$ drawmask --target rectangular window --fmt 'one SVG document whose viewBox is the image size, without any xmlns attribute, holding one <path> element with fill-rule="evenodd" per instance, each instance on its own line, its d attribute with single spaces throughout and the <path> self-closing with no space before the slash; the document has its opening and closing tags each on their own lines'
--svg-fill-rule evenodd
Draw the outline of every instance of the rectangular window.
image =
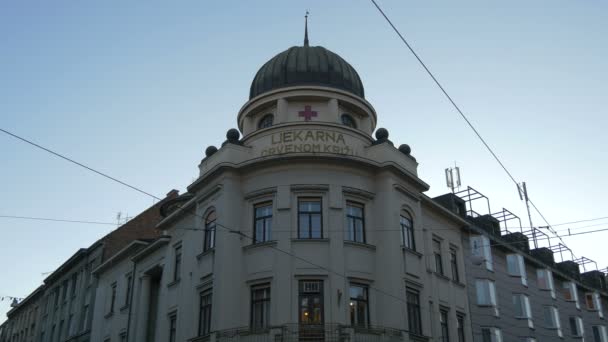
<svg viewBox="0 0 608 342">
<path fill-rule="evenodd" d="M 592 326 L 593 334 L 594 338 L 594 342 L 608 342 L 608 334 L 607 330 L 605 326 Z"/>
<path fill-rule="evenodd" d="M 70 294 L 71 292 L 71 297 L 75 297 L 76 295 L 77 283 L 78 273 L 73 273 L 71 279 L 71 289 Z"/>
<path fill-rule="evenodd" d="M 580 307 L 578 299 L 578 293 L 576 284 L 573 282 L 564 282 L 563 281 L 562 286 L 563 291 L 562 292 L 565 300 L 567 301 L 571 301 L 575 302 L 577 310 L 581 308 Z"/>
<path fill-rule="evenodd" d="M 68 320 L 67 332 L 66 336 L 71 336 L 73 333 L 73 314 L 70 314 Z"/>
<path fill-rule="evenodd" d="M 56 287 L 54 291 L 54 305 L 55 309 L 57 309 L 59 304 L 59 296 L 60 292 L 59 291 L 59 287 Z"/>
<path fill-rule="evenodd" d="M 322 219 L 322 203 L 320 198 L 303 198 L 298 200 L 298 238 L 303 239 L 316 239 L 323 238 Z"/>
<path fill-rule="evenodd" d="M 131 297 L 132 287 L 133 278 L 131 274 L 127 274 L 125 278 L 126 284 L 126 288 L 124 306 L 126 307 L 129 305 Z"/>
<path fill-rule="evenodd" d="M 346 208 L 347 230 L 347 240 L 356 242 L 365 243 L 366 241 L 365 236 L 364 213 L 364 206 L 360 204 L 351 202 L 347 202 Z"/>
<path fill-rule="evenodd" d="M 581 317 L 572 316 L 570 317 L 569 318 L 569 323 L 570 327 L 571 335 L 575 337 L 581 337 L 584 335 L 584 331 L 583 322 Z"/>
<path fill-rule="evenodd" d="M 586 293 L 585 295 L 585 299 L 586 305 L 588 310 L 593 311 L 598 311 L 599 318 L 603 318 L 603 312 L 601 302 L 601 298 L 599 294 L 600 293 Z"/>
<path fill-rule="evenodd" d="M 68 292 L 68 280 L 66 280 L 63 282 L 62 289 L 62 294 L 63 302 L 65 303 L 67 302 Z"/>
<path fill-rule="evenodd" d="M 560 325 L 559 313 L 556 307 L 552 306 L 545 306 L 543 307 L 544 313 L 544 319 L 545 327 L 549 329 L 556 329 L 559 337 L 562 337 L 561 324 Z"/>
<path fill-rule="evenodd" d="M 515 317 L 521 319 L 528 319 L 528 326 L 531 328 L 535 327 L 533 325 L 531 308 L 529 298 L 527 295 L 519 294 L 514 294 L 512 298 L 513 300 L 514 309 L 515 313 Z"/>
<path fill-rule="evenodd" d="M 199 315 L 198 336 L 205 336 L 210 333 L 212 302 L 212 295 L 211 288 L 200 293 L 199 311 Z"/>
<path fill-rule="evenodd" d="M 527 277 L 524 260 L 523 256 L 518 254 L 508 254 L 507 257 L 507 268 L 509 275 L 513 276 L 520 277 L 522 284 L 527 286 Z"/>
<path fill-rule="evenodd" d="M 215 245 L 216 221 L 217 218 L 215 210 L 210 210 L 205 217 L 205 228 L 204 245 L 203 250 L 204 252 L 213 249 Z"/>
<path fill-rule="evenodd" d="M 402 242 L 403 246 L 412 250 L 416 250 L 414 234 L 413 222 L 411 218 L 408 214 L 400 215 L 400 223 L 402 235 Z"/>
<path fill-rule="evenodd" d="M 500 329 L 491 327 L 485 327 L 481 329 L 482 341 L 483 342 L 502 342 L 502 333 Z"/>
<path fill-rule="evenodd" d="M 461 313 L 457 313 L 457 326 L 458 342 L 465 342 L 465 315 Z"/>
<path fill-rule="evenodd" d="M 440 273 L 438 274 L 444 275 L 443 265 L 442 262 L 441 245 L 441 241 L 436 239 L 433 239 L 433 244 L 432 242 L 435 267 L 435 272 Z"/>
<path fill-rule="evenodd" d="M 349 289 L 350 297 L 350 321 L 352 326 L 356 326 L 363 327 L 369 326 L 370 322 L 369 315 L 369 308 L 368 287 L 364 285 L 356 284 L 351 284 Z"/>
<path fill-rule="evenodd" d="M 484 263 L 487 270 L 493 271 L 493 262 L 491 250 L 491 245 L 490 241 L 488 237 L 481 235 L 477 235 L 479 236 L 474 236 L 470 238 L 471 244 L 471 254 L 473 257 L 480 258 Z"/>
<path fill-rule="evenodd" d="M 406 291 L 407 311 L 408 317 L 408 328 L 410 333 L 421 336 L 423 335 L 422 331 L 421 312 L 419 291 L 411 288 L 407 288 Z"/>
<path fill-rule="evenodd" d="M 175 248 L 174 271 L 173 276 L 173 281 L 177 281 L 180 280 L 181 275 L 181 271 L 182 251 L 182 246 L 180 245 L 176 247 Z"/>
<path fill-rule="evenodd" d="M 440 309 L 440 316 L 441 336 L 441 341 L 444 342 L 449 342 L 449 330 L 448 315 L 448 311 L 445 309 Z"/>
<path fill-rule="evenodd" d="M 127 334 L 125 333 L 121 333 L 120 336 L 120 342 L 127 342 Z"/>
<path fill-rule="evenodd" d="M 175 342 L 176 340 L 177 322 L 177 318 L 176 314 L 172 314 L 169 318 L 169 342 Z"/>
<path fill-rule="evenodd" d="M 114 312 L 116 296 L 117 289 L 117 285 L 118 284 L 114 283 L 112 285 L 111 283 L 110 294 L 110 304 L 109 313 L 113 313 Z"/>
<path fill-rule="evenodd" d="M 268 328 L 270 323 L 270 288 L 269 284 L 265 284 L 252 287 L 251 294 L 251 328 L 254 330 L 259 330 Z"/>
<path fill-rule="evenodd" d="M 459 282 L 460 281 L 459 276 L 458 266 L 457 251 L 455 248 L 450 248 L 450 262 L 451 268 L 452 278 L 455 282 Z"/>
<path fill-rule="evenodd" d="M 552 273 L 550 270 L 546 269 L 537 269 L 537 284 L 539 288 L 539 289 L 544 290 L 551 291 L 551 294 L 552 298 L 556 298 L 553 279 Z"/>
<path fill-rule="evenodd" d="M 496 306 L 496 298 L 495 285 L 493 281 L 486 279 L 477 279 L 476 283 L 477 305 L 484 306 Z"/>
<path fill-rule="evenodd" d="M 272 231 L 272 202 L 267 202 L 265 203 L 259 204 L 254 207 L 254 239 L 253 243 L 257 243 L 270 241 L 272 237 L 271 233 Z"/>
<path fill-rule="evenodd" d="M 317 280 L 301 280 L 299 283 L 299 323 L 309 325 L 320 325 L 324 323 L 323 287 L 323 281 Z"/>
</svg>

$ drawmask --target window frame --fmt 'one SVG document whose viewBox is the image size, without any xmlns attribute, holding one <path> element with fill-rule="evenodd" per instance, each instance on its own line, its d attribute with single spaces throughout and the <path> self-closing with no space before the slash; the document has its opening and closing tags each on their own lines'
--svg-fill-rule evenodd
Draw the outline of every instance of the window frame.
<svg viewBox="0 0 608 342">
<path fill-rule="evenodd" d="M 268 200 L 257 203 L 253 205 L 253 244 L 267 242 L 272 240 L 272 228 L 274 209 L 272 200 Z M 257 210 L 260 208 L 264 208 L 266 207 L 270 207 L 270 214 L 265 216 L 257 217 Z M 257 235 L 257 225 L 258 221 L 261 221 L 263 226 L 263 230 L 262 234 L 263 238 L 262 240 L 258 240 Z"/>
<path fill-rule="evenodd" d="M 408 329 L 410 333 L 419 336 L 423 336 L 422 321 L 421 305 L 420 298 L 420 290 L 410 287 L 406 287 L 406 302 L 408 325 Z M 410 299 L 415 299 L 414 301 L 410 301 Z"/>
<path fill-rule="evenodd" d="M 458 250 L 455 246 L 450 246 L 449 252 L 450 256 L 450 264 L 451 270 L 452 280 L 458 283 L 460 283 L 460 277 L 458 263 Z"/>
<path fill-rule="evenodd" d="M 399 223 L 401 228 L 401 232 L 402 244 L 404 247 L 416 252 L 416 245 L 414 227 L 414 221 L 412 216 L 408 211 L 404 211 L 400 214 Z"/>
<path fill-rule="evenodd" d="M 130 305 L 131 295 L 133 288 L 132 289 L 133 281 L 133 273 L 129 273 L 125 275 L 126 284 L 125 295 L 124 307 L 128 307 Z"/>
<path fill-rule="evenodd" d="M 357 123 L 353 116 L 352 115 L 347 113 L 343 113 L 340 117 L 340 120 L 341 124 L 347 127 L 357 129 Z M 344 122 L 347 121 L 350 120 L 350 122 Z"/>
<path fill-rule="evenodd" d="M 351 326 L 356 327 L 369 327 L 371 319 L 370 320 L 369 305 L 369 285 L 353 282 L 349 283 L 349 284 L 349 313 Z M 364 299 L 357 298 L 353 298 L 351 294 L 351 288 L 355 287 L 363 289 Z M 360 304 L 365 306 L 365 315 L 363 324 L 359 322 L 360 317 L 358 317 Z"/>
<path fill-rule="evenodd" d="M 471 236 L 470 241 L 471 255 L 474 256 L 483 257 L 485 265 L 487 270 L 494 271 L 493 263 L 493 259 L 490 240 L 486 235 L 481 235 Z"/>
<path fill-rule="evenodd" d="M 366 236 L 365 213 L 365 204 L 358 202 L 347 200 L 346 203 L 346 211 L 345 215 L 347 224 L 347 235 L 345 240 L 353 242 L 361 243 L 366 244 Z M 360 217 L 349 214 L 349 208 L 357 208 L 361 210 L 361 215 Z M 361 222 L 361 237 L 357 237 L 357 222 Z M 353 224 L 351 227 L 351 219 Z"/>
<path fill-rule="evenodd" d="M 169 337 L 168 341 L 171 342 L 176 342 L 177 338 L 177 314 L 178 313 L 174 312 L 169 315 Z"/>
<path fill-rule="evenodd" d="M 215 208 L 211 208 L 207 210 L 207 211 L 204 217 L 204 237 L 203 252 L 211 250 L 215 248 L 215 238 L 217 227 L 217 212 Z M 213 214 L 213 219 L 211 220 L 208 218 Z"/>
<path fill-rule="evenodd" d="M 434 261 L 434 271 L 438 274 L 445 276 L 445 271 L 443 266 L 442 249 L 442 242 L 440 238 L 434 237 L 433 236 L 432 243 L 432 250 Z M 436 247 L 438 247 L 437 251 Z"/>
<path fill-rule="evenodd" d="M 527 287 L 527 275 L 524 258 L 521 254 L 516 253 L 506 254 L 507 272 L 511 277 L 519 277 L 523 285 Z"/>
<path fill-rule="evenodd" d="M 177 282 L 180 281 L 181 277 L 182 259 L 182 246 L 183 245 L 179 244 L 175 246 L 174 247 L 174 255 L 173 276 L 173 282 Z"/>
<path fill-rule="evenodd" d="M 297 234 L 298 239 L 302 239 L 306 240 L 311 239 L 323 239 L 324 234 L 323 215 L 323 198 L 320 196 L 316 197 L 312 196 L 297 197 L 297 225 L 298 229 Z M 317 202 L 318 200 L 319 206 L 319 211 L 302 211 L 300 206 L 302 202 Z M 315 215 L 319 215 L 320 227 L 320 237 L 313 237 L 312 216 Z M 308 237 L 303 237 L 302 233 L 302 229 L 300 222 L 300 215 L 308 215 Z"/>
<path fill-rule="evenodd" d="M 271 301 L 271 297 L 272 295 L 270 283 L 265 283 L 263 284 L 258 284 L 251 286 L 250 297 L 250 327 L 252 330 L 257 331 L 268 329 L 270 327 Z M 258 305 L 262 307 L 261 314 L 262 315 L 261 320 L 262 324 L 259 326 L 256 325 L 256 319 L 255 310 Z M 255 293 L 258 291 L 267 291 L 267 296 L 260 299 L 255 299 Z"/>
<path fill-rule="evenodd" d="M 460 312 L 456 312 L 457 336 L 457 341 L 460 342 L 466 342 L 465 322 L 466 316 L 465 314 Z"/>
<path fill-rule="evenodd" d="M 211 322 L 213 298 L 213 293 L 211 288 L 207 288 L 199 292 L 199 298 L 198 337 L 210 335 L 211 330 Z"/>
<path fill-rule="evenodd" d="M 440 333 L 441 333 L 440 340 L 442 342 L 449 342 L 450 340 L 449 317 L 449 309 L 444 307 L 440 307 L 439 309 L 439 313 Z"/>
<path fill-rule="evenodd" d="M 476 279 L 475 283 L 476 297 L 476 305 L 484 307 L 496 307 L 497 303 L 496 297 L 495 282 L 489 279 Z M 487 298 L 489 300 L 486 302 L 480 303 L 480 284 L 483 284 L 481 288 L 483 290 L 483 298 Z"/>
<path fill-rule="evenodd" d="M 117 282 L 113 282 L 110 286 L 110 306 L 108 314 L 110 314 L 114 313 L 115 309 L 115 305 L 117 294 Z"/>
<path fill-rule="evenodd" d="M 257 124 L 257 129 L 262 129 L 272 127 L 274 124 L 274 114 L 272 113 L 267 113 L 260 118 Z M 267 125 L 266 122 L 269 117 L 270 119 L 270 124 Z"/>
</svg>

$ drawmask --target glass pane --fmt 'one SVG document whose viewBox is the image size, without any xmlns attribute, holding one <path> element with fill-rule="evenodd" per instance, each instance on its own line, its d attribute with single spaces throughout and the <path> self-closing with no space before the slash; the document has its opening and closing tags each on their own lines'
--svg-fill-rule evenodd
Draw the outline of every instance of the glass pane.
<svg viewBox="0 0 608 342">
<path fill-rule="evenodd" d="M 272 238 L 272 233 L 271 235 L 272 229 L 272 219 L 267 219 L 266 222 L 266 237 L 265 235 L 266 241 L 270 241 Z"/>
<path fill-rule="evenodd" d="M 364 299 L 365 297 L 365 292 L 363 287 L 359 286 L 351 286 L 350 289 L 350 298 L 357 298 Z"/>
<path fill-rule="evenodd" d="M 364 242 L 363 227 L 363 223 L 361 220 L 357 220 L 355 221 L 356 237 L 356 241 L 360 242 Z"/>
<path fill-rule="evenodd" d="M 257 242 L 264 241 L 264 223 L 262 220 L 258 220 L 257 222 L 256 220 L 256 227 L 255 238 Z"/>
<path fill-rule="evenodd" d="M 317 214 L 315 215 L 311 215 L 311 223 L 312 227 L 311 228 L 312 234 L 311 238 L 321 238 L 321 216 Z"/>
<path fill-rule="evenodd" d="M 306 214 L 303 214 L 299 215 L 299 237 L 302 238 L 310 238 L 309 227 L 309 216 Z"/>
</svg>

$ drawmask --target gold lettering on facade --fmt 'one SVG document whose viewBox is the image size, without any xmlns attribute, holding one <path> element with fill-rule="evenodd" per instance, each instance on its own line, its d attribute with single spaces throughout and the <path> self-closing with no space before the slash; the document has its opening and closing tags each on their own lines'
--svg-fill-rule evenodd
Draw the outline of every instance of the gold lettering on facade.
<svg viewBox="0 0 608 342">
<path fill-rule="evenodd" d="M 291 131 L 286 131 L 273 134 L 270 139 L 271 146 L 263 149 L 260 156 L 273 155 L 287 153 L 328 153 L 346 155 L 355 155 L 352 146 L 347 146 L 345 139 L 342 133 L 333 131 L 319 130 L 295 130 Z"/>
</svg>

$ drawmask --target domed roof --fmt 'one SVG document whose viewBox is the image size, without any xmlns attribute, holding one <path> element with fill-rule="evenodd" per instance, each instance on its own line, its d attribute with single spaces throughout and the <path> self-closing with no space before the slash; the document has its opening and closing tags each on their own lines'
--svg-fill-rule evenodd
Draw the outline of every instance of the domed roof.
<svg viewBox="0 0 608 342">
<path fill-rule="evenodd" d="M 294 46 L 272 58 L 261 67 L 253 80 L 250 90 L 250 99 L 269 91 L 290 86 L 308 85 L 325 86 L 347 91 L 363 98 L 364 94 L 364 88 L 358 73 L 351 65 L 338 55 L 320 46 L 308 46 L 306 39 L 304 46 Z"/>
</svg>

